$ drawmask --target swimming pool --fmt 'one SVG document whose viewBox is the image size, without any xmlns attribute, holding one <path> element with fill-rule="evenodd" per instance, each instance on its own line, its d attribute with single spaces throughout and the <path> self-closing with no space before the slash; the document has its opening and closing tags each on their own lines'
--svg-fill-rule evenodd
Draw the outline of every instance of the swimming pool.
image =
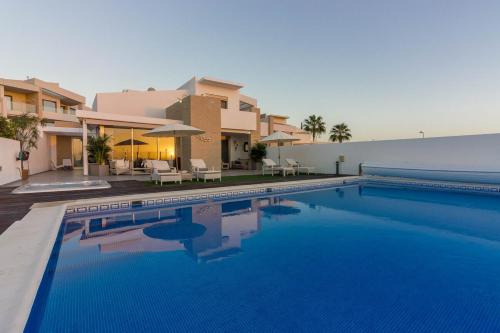
<svg viewBox="0 0 500 333">
<path fill-rule="evenodd" d="M 428 191 L 371 185 L 353 185 L 342 187 L 223 202 L 206 202 L 190 206 L 123 209 L 110 213 L 74 214 L 65 218 L 26 327 L 26 332 L 262 332 L 266 331 L 361 332 L 500 332 L 500 196 Z"/>
</svg>

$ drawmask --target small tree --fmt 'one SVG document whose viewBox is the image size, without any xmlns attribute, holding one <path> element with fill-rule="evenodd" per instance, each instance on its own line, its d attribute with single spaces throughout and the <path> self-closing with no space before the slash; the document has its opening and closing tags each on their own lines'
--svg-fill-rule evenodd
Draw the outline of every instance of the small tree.
<svg viewBox="0 0 500 333">
<path fill-rule="evenodd" d="M 109 153 L 111 152 L 111 148 L 108 143 L 111 137 L 105 134 L 102 136 L 98 136 L 94 137 L 92 136 L 88 138 L 88 144 L 86 148 L 89 154 L 92 155 L 96 163 L 100 165 L 104 165 L 106 161 L 107 161 L 109 157 Z"/>
<path fill-rule="evenodd" d="M 326 124 L 323 119 L 322 116 L 311 115 L 306 119 L 304 121 L 303 129 L 306 131 L 310 132 L 312 134 L 313 142 L 315 141 L 317 137 L 326 132 Z"/>
<path fill-rule="evenodd" d="M 330 140 L 333 142 L 337 142 L 341 143 L 344 141 L 348 141 L 350 140 L 352 136 L 350 130 L 347 125 L 346 123 L 339 123 L 341 124 L 334 125 L 331 130 L 330 133 Z"/>
<path fill-rule="evenodd" d="M 44 126 L 46 123 L 46 119 L 41 119 L 35 115 L 25 113 L 25 114 L 14 116 L 8 121 L 13 134 L 12 139 L 16 140 L 20 142 L 20 151 L 19 158 L 21 162 L 21 174 L 24 169 L 24 161 L 27 160 L 32 149 L 36 149 L 38 141 L 40 137 L 40 126 Z"/>
<path fill-rule="evenodd" d="M 267 154 L 266 145 L 262 143 L 257 143 L 253 146 L 252 146 L 250 154 L 250 158 L 255 162 L 261 162 L 264 157 L 266 157 Z"/>
<path fill-rule="evenodd" d="M 10 123 L 7 118 L 0 116 L 0 137 L 8 138 L 9 139 L 13 139 L 14 137 L 14 131 Z"/>
</svg>

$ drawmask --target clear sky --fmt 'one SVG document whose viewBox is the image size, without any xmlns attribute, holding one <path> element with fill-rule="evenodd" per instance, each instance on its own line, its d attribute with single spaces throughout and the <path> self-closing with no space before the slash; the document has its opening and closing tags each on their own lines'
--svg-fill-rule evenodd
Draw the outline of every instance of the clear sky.
<svg viewBox="0 0 500 333">
<path fill-rule="evenodd" d="M 0 47 L 0 77 L 23 79 L 27 76 L 58 82 L 64 87 L 86 96 L 90 106 L 96 92 L 119 91 L 125 88 L 134 89 L 175 89 L 193 76 L 210 76 L 245 83 L 243 93 L 257 98 L 263 112 L 289 115 L 292 123 L 299 124 L 309 114 L 323 115 L 328 126 L 345 121 L 351 127 L 354 141 L 363 140 L 418 137 L 421 129 L 429 136 L 500 132 L 500 1 L 429 0 L 317 1 L 105 1 L 4 1 L 0 7 L 0 20 L 3 32 Z"/>
</svg>

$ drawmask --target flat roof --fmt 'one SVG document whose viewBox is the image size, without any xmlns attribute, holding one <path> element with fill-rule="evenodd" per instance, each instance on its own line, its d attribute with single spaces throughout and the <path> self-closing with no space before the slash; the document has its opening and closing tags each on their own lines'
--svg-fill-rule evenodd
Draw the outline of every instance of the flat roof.
<svg viewBox="0 0 500 333">
<path fill-rule="evenodd" d="M 4 85 L 6 87 L 10 90 L 17 91 L 25 93 L 37 92 L 41 92 L 61 99 L 63 103 L 70 104 L 85 104 L 85 97 L 68 90 L 60 87 L 59 83 L 44 81 L 36 78 L 32 78 L 25 80 L 17 80 L 0 78 L 0 85 Z"/>
<path fill-rule="evenodd" d="M 280 115 L 274 114 L 261 114 L 261 118 L 265 118 L 272 117 L 276 118 L 289 119 L 289 116 Z"/>
<path fill-rule="evenodd" d="M 236 90 L 243 88 L 244 86 L 243 84 L 230 81 L 223 80 L 211 77 L 205 77 L 207 76 L 200 78 L 198 81 L 199 83 L 223 87 Z"/>
</svg>

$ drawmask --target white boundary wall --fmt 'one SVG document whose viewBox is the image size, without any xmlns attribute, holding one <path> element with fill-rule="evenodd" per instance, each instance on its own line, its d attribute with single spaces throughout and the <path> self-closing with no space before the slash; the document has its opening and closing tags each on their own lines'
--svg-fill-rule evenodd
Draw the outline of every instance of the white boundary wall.
<svg viewBox="0 0 500 333">
<path fill-rule="evenodd" d="M 37 149 L 31 151 L 29 160 L 28 164 L 29 166 L 30 174 L 35 174 L 47 171 L 51 169 L 50 163 L 51 157 L 50 136 L 42 132 L 37 144 Z"/>
<path fill-rule="evenodd" d="M 20 180 L 20 162 L 16 160 L 20 149 L 18 141 L 0 137 L 0 164 L 1 168 L 0 173 L 0 185 L 8 184 L 15 181 Z M 37 144 L 37 149 L 31 151 L 29 161 L 25 163 L 29 166 L 30 174 L 34 174 L 50 170 L 51 149 L 50 144 L 50 138 L 47 134 L 42 134 Z"/>
<path fill-rule="evenodd" d="M 294 158 L 304 165 L 316 167 L 316 171 L 323 173 L 335 173 L 336 169 L 335 165 L 340 155 L 345 155 L 345 161 L 341 167 L 341 172 L 347 174 L 358 174 L 359 164 L 363 163 L 380 166 L 406 168 L 418 168 L 434 170 L 475 171 L 500 172 L 500 134 L 486 134 L 482 135 L 474 135 L 417 139 L 394 140 L 342 143 L 315 144 L 281 147 L 281 160 L 283 165 L 287 157 Z M 278 162 L 278 154 L 277 147 L 268 148 L 268 156 Z"/>
<path fill-rule="evenodd" d="M 0 185 L 1 185 L 16 181 L 20 179 L 20 165 L 16 158 L 19 152 L 19 141 L 4 138 L 0 137 L 0 168 L 1 166 L 0 175 Z"/>
</svg>

